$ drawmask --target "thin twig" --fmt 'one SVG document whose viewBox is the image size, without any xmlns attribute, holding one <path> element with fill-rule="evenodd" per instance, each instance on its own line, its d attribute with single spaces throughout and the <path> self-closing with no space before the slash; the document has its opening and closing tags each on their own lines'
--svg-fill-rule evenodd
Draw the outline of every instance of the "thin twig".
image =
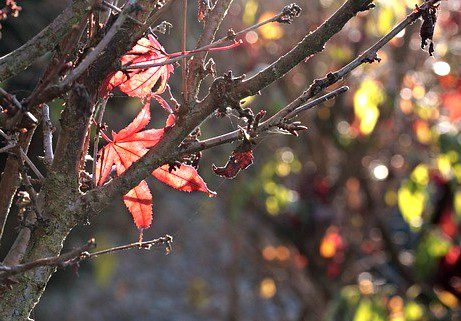
<svg viewBox="0 0 461 321">
<path fill-rule="evenodd" d="M 27 164 L 32 170 L 39 179 L 39 180 L 43 181 L 45 178 L 38 169 L 35 165 L 30 159 L 21 147 L 20 146 L 19 151 L 20 155 L 22 160 L 27 163 Z"/>
<path fill-rule="evenodd" d="M 38 195 L 34 188 L 26 171 L 24 167 L 25 166 L 20 166 L 20 170 L 22 182 L 22 184 L 25 188 L 27 192 L 28 192 L 33 205 L 35 206 L 38 211 L 37 200 L 38 202 Z"/>
<path fill-rule="evenodd" d="M 102 6 L 103 5 L 114 11 L 118 13 L 121 13 L 122 11 L 123 10 L 114 5 L 110 3 L 105 0 L 103 0 L 102 2 Z M 127 15 L 127 18 L 142 26 L 144 25 L 144 23 L 129 15 Z"/>
<path fill-rule="evenodd" d="M 121 70 L 142 69 L 162 66 L 174 63 L 196 55 L 200 53 L 208 52 L 212 49 L 220 46 L 227 42 L 231 41 L 235 42 L 238 37 L 245 34 L 250 31 L 257 29 L 269 23 L 276 22 L 283 16 L 282 12 L 268 19 L 253 25 L 240 31 L 236 33 L 233 32 L 209 44 L 191 51 L 187 53 L 179 55 L 161 62 L 157 62 L 149 63 L 143 62 L 125 66 L 123 66 Z M 184 53 L 186 49 L 182 49 Z"/>
<path fill-rule="evenodd" d="M 0 279 L 18 274 L 39 267 L 49 266 L 50 267 L 65 267 L 71 264 L 75 258 L 79 258 L 85 252 L 96 246 L 94 239 L 91 239 L 83 246 L 66 253 L 59 256 L 40 259 L 27 263 L 10 266 L 0 265 L 0 271 L 4 271 L 0 275 Z"/>
<path fill-rule="evenodd" d="M 173 237 L 167 234 L 165 236 L 155 239 L 147 241 L 131 243 L 131 244 L 124 245 L 111 248 L 91 253 L 88 256 L 88 258 L 94 258 L 100 255 L 109 254 L 136 248 L 149 250 L 152 246 L 161 245 L 167 245 L 167 253 L 171 253 L 171 245 L 173 241 Z"/>
<path fill-rule="evenodd" d="M 93 157 L 92 178 L 93 186 L 96 186 L 97 182 L 96 181 L 96 173 L 97 157 L 99 146 L 99 142 L 102 123 L 103 117 L 105 112 L 105 108 L 107 103 L 107 99 L 104 99 L 100 104 L 100 106 L 97 112 L 98 112 L 95 120 L 96 122 L 96 129 L 93 144 Z"/>
<path fill-rule="evenodd" d="M 336 97 L 350 89 L 346 86 L 343 86 L 325 95 L 311 101 L 306 104 L 299 107 L 284 118 L 276 118 L 272 120 L 270 118 L 259 126 L 255 134 L 258 135 L 264 135 L 271 129 L 277 126 L 285 119 L 289 119 L 294 117 L 305 111 Z M 197 152 L 242 139 L 244 136 L 241 130 L 236 130 L 231 132 L 218 136 L 197 142 L 192 143 L 182 150 L 176 156 L 188 155 Z"/>
<path fill-rule="evenodd" d="M 104 50 L 108 45 L 119 30 L 125 21 L 128 15 L 127 11 L 132 9 L 128 8 L 120 13 L 117 19 L 113 24 L 107 33 L 94 49 L 88 54 L 85 58 L 64 80 L 59 86 L 63 88 L 67 88 L 73 84 L 89 67 L 99 56 Z"/>
<path fill-rule="evenodd" d="M 0 153 L 4 153 L 7 152 L 16 146 L 15 144 L 8 143 L 7 145 L 1 148 L 0 149 Z"/>
<path fill-rule="evenodd" d="M 15 95 L 10 94 L 0 87 L 0 94 L 1 94 L 9 101 L 21 112 L 31 120 L 34 124 L 38 124 L 38 121 L 36 117 L 29 112 L 23 108 L 22 104 L 18 101 Z"/>
<path fill-rule="evenodd" d="M 288 114 L 285 118 L 286 119 L 290 119 L 297 116 L 298 115 L 302 112 L 318 105 L 334 98 L 344 93 L 349 90 L 349 86 L 343 86 L 341 87 L 336 89 L 328 93 L 301 106 L 297 108 Z"/>
<path fill-rule="evenodd" d="M 0 136 L 4 138 L 7 142 L 7 145 L 1 148 L 0 149 L 0 153 L 3 153 L 8 151 L 18 145 L 18 134 L 12 135 L 7 135 L 4 131 L 0 129 Z"/>
<path fill-rule="evenodd" d="M 147 241 L 128 244 L 90 253 L 87 252 L 96 246 L 96 243 L 94 239 L 89 240 L 85 245 L 64 254 L 55 257 L 45 258 L 27 263 L 10 266 L 0 265 L 0 280 L 35 268 L 47 266 L 50 267 L 57 267 L 61 268 L 77 264 L 82 261 L 98 257 L 99 255 L 110 254 L 136 248 L 149 250 L 153 246 L 166 245 L 167 254 L 171 252 L 171 246 L 173 239 L 171 235 L 167 235 L 155 239 Z"/>
<path fill-rule="evenodd" d="M 187 0 L 182 0 L 182 31 L 181 46 L 182 54 L 185 54 L 187 49 L 187 10 L 188 6 L 187 4 Z M 181 61 L 182 71 L 182 84 L 183 100 L 183 104 L 186 108 L 187 109 L 188 102 L 187 83 L 187 58 L 183 57 Z"/>
<path fill-rule="evenodd" d="M 43 104 L 42 112 L 43 130 L 44 153 L 44 162 L 47 166 L 51 166 L 54 158 L 53 147 L 53 134 L 54 128 L 52 123 L 50 119 L 50 112 L 48 104 Z"/>
<path fill-rule="evenodd" d="M 37 59 L 47 52 L 55 48 L 57 43 L 69 33 L 75 25 L 76 21 L 80 21 L 82 17 L 86 15 L 89 7 L 87 0 L 76 0 L 71 2 L 63 12 L 51 23 L 26 43 L 12 52 L 0 58 L 0 82 L 20 72 L 28 67 Z"/>
<path fill-rule="evenodd" d="M 426 10 L 428 6 L 432 6 L 441 1 L 439 0 L 429 0 L 422 5 L 418 10 L 411 13 L 403 20 L 392 29 L 389 33 L 385 35 L 358 57 L 342 68 L 334 72 L 330 73 L 322 79 L 316 79 L 302 95 L 288 106 L 272 117 L 273 118 L 283 118 L 297 108 L 313 97 L 321 92 L 325 89 L 342 79 L 356 68 L 365 63 L 371 63 L 380 59 L 377 56 L 377 52 L 383 47 L 399 33 L 411 24 L 415 22 L 421 15 L 422 11 Z"/>
</svg>

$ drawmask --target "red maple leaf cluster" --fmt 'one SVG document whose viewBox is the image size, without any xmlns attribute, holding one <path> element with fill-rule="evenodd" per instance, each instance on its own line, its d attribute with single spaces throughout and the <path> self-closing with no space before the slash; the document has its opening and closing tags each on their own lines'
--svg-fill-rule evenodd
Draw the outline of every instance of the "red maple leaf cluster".
<svg viewBox="0 0 461 321">
<path fill-rule="evenodd" d="M 159 95 L 164 92 L 170 75 L 173 71 L 173 65 L 164 65 L 162 66 L 152 67 L 127 71 L 119 71 L 109 76 L 102 86 L 101 95 L 105 96 L 117 87 L 123 92 L 132 97 L 137 97 L 146 103 L 141 111 L 129 125 L 117 133 L 112 132 L 112 139 L 103 134 L 108 143 L 99 151 L 95 174 L 97 185 L 101 186 L 107 181 L 114 166 L 119 176 L 134 163 L 143 156 L 162 139 L 166 129 L 174 125 L 174 116 L 170 107 Z M 158 180 L 178 190 L 187 192 L 198 191 L 204 192 L 210 196 L 216 195 L 207 186 L 194 167 L 183 164 L 170 169 L 170 165 L 166 164 L 151 172 L 153 176 Z M 140 229 L 148 228 L 151 224 L 153 215 L 152 204 L 152 195 L 145 180 L 143 180 L 123 197 L 124 203 L 132 215 L 136 226 Z M 144 62 L 161 62 L 167 60 L 169 56 L 160 44 L 152 35 L 147 38 L 142 38 L 137 43 L 128 53 L 121 58 L 122 66 Z M 150 98 L 155 98 L 170 114 L 164 128 L 158 129 L 145 129 L 151 119 L 150 110 Z"/>
</svg>

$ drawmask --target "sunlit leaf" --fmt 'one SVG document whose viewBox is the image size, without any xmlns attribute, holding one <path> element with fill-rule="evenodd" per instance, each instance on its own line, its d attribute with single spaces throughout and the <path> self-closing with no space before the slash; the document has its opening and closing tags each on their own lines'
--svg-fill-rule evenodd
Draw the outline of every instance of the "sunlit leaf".
<svg viewBox="0 0 461 321">
<path fill-rule="evenodd" d="M 422 217 L 427 199 L 427 196 L 424 190 L 420 188 L 415 186 L 408 182 L 405 182 L 400 188 L 398 192 L 398 205 L 401 213 L 406 222 L 413 228 L 418 229 L 422 226 Z"/>
<path fill-rule="evenodd" d="M 361 84 L 359 88 L 356 92 L 354 98 L 354 111 L 357 118 L 359 122 L 359 129 L 361 134 L 365 135 L 369 135 L 374 129 L 379 117 L 380 113 L 378 106 L 384 101 L 384 95 L 380 87 L 377 82 L 371 79 L 365 79 Z"/>
</svg>

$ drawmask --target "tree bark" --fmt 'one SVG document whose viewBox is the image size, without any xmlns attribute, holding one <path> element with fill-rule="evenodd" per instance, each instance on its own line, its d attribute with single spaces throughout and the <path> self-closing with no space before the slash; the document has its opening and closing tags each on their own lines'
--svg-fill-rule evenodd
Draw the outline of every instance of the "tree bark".
<svg viewBox="0 0 461 321">
<path fill-rule="evenodd" d="M 78 222 L 77 218 L 79 217 L 72 206 L 80 195 L 78 175 L 78 170 L 85 137 L 88 130 L 90 119 L 93 109 L 88 93 L 82 85 L 76 85 L 69 96 L 66 109 L 62 113 L 61 121 L 62 131 L 57 144 L 55 159 L 42 191 L 44 198 L 44 208 L 43 217 L 47 219 L 47 224 L 36 226 L 31 236 L 28 247 L 23 260 L 29 262 L 46 257 L 56 256 L 60 254 L 64 241 L 71 230 Z M 32 310 L 39 300 L 44 291 L 49 279 L 56 269 L 52 267 L 40 267 L 28 271 L 17 277 L 18 283 L 13 286 L 11 290 L 4 291 L 0 304 L 0 320 L 27 320 Z"/>
</svg>

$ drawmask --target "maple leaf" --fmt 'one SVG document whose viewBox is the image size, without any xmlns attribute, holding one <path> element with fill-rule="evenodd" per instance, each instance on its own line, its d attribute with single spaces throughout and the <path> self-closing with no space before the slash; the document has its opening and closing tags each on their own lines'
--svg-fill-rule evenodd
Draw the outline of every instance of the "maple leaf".
<svg viewBox="0 0 461 321">
<path fill-rule="evenodd" d="M 124 93 L 131 97 L 137 97 L 143 100 L 147 98 L 154 97 L 154 98 L 165 91 L 168 80 L 171 74 L 174 70 L 173 65 L 167 63 L 167 65 L 122 71 L 118 71 L 110 75 L 102 85 L 101 95 L 105 96 L 115 88 L 119 88 Z M 150 35 L 146 38 L 141 38 L 134 47 L 121 58 L 121 66 L 127 66 L 142 63 L 160 63 L 169 59 L 170 57 L 165 50 L 154 36 Z"/>
<path fill-rule="evenodd" d="M 150 148 L 156 145 L 163 137 L 165 129 L 174 125 L 174 116 L 171 114 L 168 118 L 165 128 L 159 129 L 150 129 L 144 130 L 151 118 L 150 111 L 150 104 L 146 103 L 140 112 L 128 126 L 116 133 L 112 132 L 112 139 L 108 138 L 105 134 L 103 136 L 109 143 L 98 152 L 98 160 L 96 166 L 96 181 L 98 186 L 103 185 L 107 180 L 114 165 L 118 176 L 127 170 L 131 165 L 148 152 Z M 198 191 L 204 192 L 210 197 L 216 194 L 209 190 L 205 182 L 199 175 L 194 167 L 180 163 L 179 167 L 170 170 L 169 165 L 163 165 L 152 172 L 152 175 L 158 180 L 178 190 L 187 192 Z M 152 195 L 148 187 L 147 183 L 143 180 L 123 197 L 124 203 L 132 215 L 136 226 L 140 229 L 148 228 L 151 224 L 153 212 L 152 207 Z"/>
</svg>

